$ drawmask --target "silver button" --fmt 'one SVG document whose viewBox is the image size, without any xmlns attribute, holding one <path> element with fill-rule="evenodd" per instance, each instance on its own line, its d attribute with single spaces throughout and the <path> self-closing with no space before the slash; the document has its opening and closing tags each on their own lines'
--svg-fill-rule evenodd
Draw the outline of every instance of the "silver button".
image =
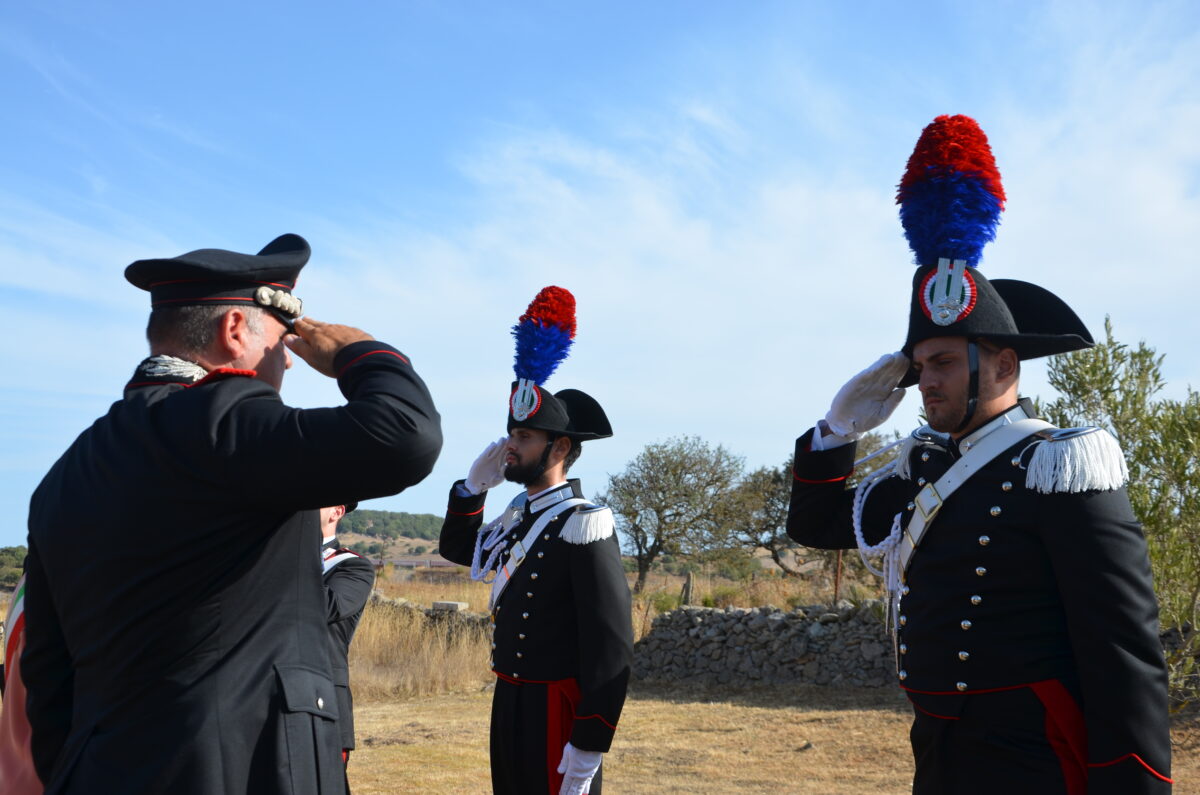
<svg viewBox="0 0 1200 795">
<path fill-rule="evenodd" d="M 531 573 L 530 578 L 532 580 L 537 580 L 539 575 L 537 572 L 533 572 L 535 573 Z"/>
<path fill-rule="evenodd" d="M 927 482 L 925 478 L 923 477 L 919 477 L 917 482 L 919 486 L 924 486 Z"/>
<path fill-rule="evenodd" d="M 523 620 L 524 619 L 528 619 L 530 614 L 528 612 L 524 612 L 522 615 Z"/>
<path fill-rule="evenodd" d="M 955 684 L 958 691 L 967 691 L 968 687 L 967 683 L 963 682 L 959 682 Z"/>
<path fill-rule="evenodd" d="M 519 658 L 523 658 L 523 653 L 521 652 L 516 652 L 516 657 Z"/>
<path fill-rule="evenodd" d="M 958 651 L 958 659 L 965 662 L 965 661 L 969 660 L 970 656 L 969 652 L 965 651 Z"/>
<path fill-rule="evenodd" d="M 913 511 L 915 508 L 915 502 L 911 501 L 907 503 L 906 508 L 909 511 Z"/>
<path fill-rule="evenodd" d="M 526 635 L 523 633 L 519 633 L 518 637 L 521 641 L 522 640 L 526 639 Z"/>
<path fill-rule="evenodd" d="M 533 596 L 533 592 L 527 592 L 526 594 L 527 598 L 532 598 Z"/>
<path fill-rule="evenodd" d="M 921 455 L 921 461 L 926 462 L 930 459 L 930 455 L 928 451 L 924 451 Z"/>
<path fill-rule="evenodd" d="M 1008 492 L 1012 490 L 1013 486 L 1012 481 L 1006 481 L 1001 484 L 1002 491 Z"/>
<path fill-rule="evenodd" d="M 898 677 L 901 681 L 906 680 L 908 675 L 906 671 L 902 669 L 898 673 Z"/>
<path fill-rule="evenodd" d="M 992 506 L 989 512 L 992 517 L 997 517 L 1001 515 L 1002 511 L 1001 506 Z"/>
<path fill-rule="evenodd" d="M 907 619 L 905 615 L 900 615 L 898 619 L 898 622 L 900 626 L 905 626 L 907 621 Z"/>
<path fill-rule="evenodd" d="M 965 631 L 970 629 L 972 626 L 972 622 L 969 620 L 962 620 L 960 623 L 961 628 Z"/>
<path fill-rule="evenodd" d="M 899 653 L 903 655 L 907 653 L 907 645 L 903 643 L 902 642 L 899 646 Z"/>
<path fill-rule="evenodd" d="M 971 442 L 965 442 L 961 445 L 964 452 L 969 451 L 974 444 Z"/>
<path fill-rule="evenodd" d="M 907 595 L 911 592 L 909 591 L 911 590 L 909 586 L 903 586 L 901 589 L 901 595 Z"/>
<path fill-rule="evenodd" d="M 539 551 L 536 556 L 540 559 L 544 557 L 544 552 Z"/>
<path fill-rule="evenodd" d="M 975 573 L 979 576 L 982 577 L 986 575 L 987 571 L 986 567 L 980 566 L 975 569 Z"/>
<path fill-rule="evenodd" d="M 990 542 L 990 537 L 986 535 L 981 535 L 978 539 L 978 543 L 982 546 L 987 546 Z"/>
<path fill-rule="evenodd" d="M 971 604 L 977 606 L 982 602 L 982 597 L 979 595 L 971 595 L 970 600 Z"/>
<path fill-rule="evenodd" d="M 519 678 L 519 674 L 514 672 L 512 675 L 513 678 Z"/>
<path fill-rule="evenodd" d="M 550 541 L 550 535 L 548 534 L 544 534 L 543 539 L 548 541 L 549 539 Z"/>
<path fill-rule="evenodd" d="M 324 703 L 323 698 L 319 696 L 316 700 L 316 704 L 318 708 L 319 709 L 323 709 Z"/>
<path fill-rule="evenodd" d="M 1021 456 L 1015 456 L 1010 460 L 1010 464 L 1014 467 L 1019 467 L 1021 464 Z"/>
</svg>

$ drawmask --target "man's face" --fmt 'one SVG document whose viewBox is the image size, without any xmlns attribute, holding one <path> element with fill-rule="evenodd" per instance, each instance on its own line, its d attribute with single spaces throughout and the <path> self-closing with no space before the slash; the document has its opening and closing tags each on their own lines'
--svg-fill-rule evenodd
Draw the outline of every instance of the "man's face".
<svg viewBox="0 0 1200 795">
<path fill-rule="evenodd" d="M 273 386 L 277 391 L 281 389 L 284 373 L 292 364 L 290 353 L 282 340 L 291 330 L 271 312 L 260 312 L 261 333 L 249 332 L 247 336 L 247 350 L 243 358 L 246 367 L 257 372 L 257 378 Z"/>
<path fill-rule="evenodd" d="M 967 354 L 967 341 L 965 337 L 940 337 L 923 341 L 914 346 L 912 362 L 919 375 L 919 386 L 928 423 L 934 430 L 945 433 L 953 432 L 962 425 L 967 410 L 969 383 L 969 370 Z"/>
<path fill-rule="evenodd" d="M 515 428 L 511 432 L 505 446 L 505 467 L 504 474 L 506 480 L 528 486 L 538 480 L 545 471 L 544 454 L 549 441 L 549 435 L 544 431 L 525 428 Z"/>
</svg>

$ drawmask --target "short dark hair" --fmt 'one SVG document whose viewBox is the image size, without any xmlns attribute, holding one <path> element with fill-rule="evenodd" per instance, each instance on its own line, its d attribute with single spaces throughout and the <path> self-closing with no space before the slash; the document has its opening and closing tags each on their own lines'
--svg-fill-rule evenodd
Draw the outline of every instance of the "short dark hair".
<svg viewBox="0 0 1200 795">
<path fill-rule="evenodd" d="M 220 319 L 232 306 L 219 305 L 190 305 L 171 307 L 159 307 L 152 310 L 145 333 L 151 347 L 171 347 L 175 353 L 196 355 L 209 347 L 216 337 Z M 253 306 L 244 307 L 249 329 L 256 333 L 261 332 L 261 309 Z"/>
<path fill-rule="evenodd" d="M 571 445 L 566 454 L 563 462 L 564 468 L 564 473 L 568 471 L 581 455 L 582 449 L 580 441 L 567 437 Z"/>
</svg>

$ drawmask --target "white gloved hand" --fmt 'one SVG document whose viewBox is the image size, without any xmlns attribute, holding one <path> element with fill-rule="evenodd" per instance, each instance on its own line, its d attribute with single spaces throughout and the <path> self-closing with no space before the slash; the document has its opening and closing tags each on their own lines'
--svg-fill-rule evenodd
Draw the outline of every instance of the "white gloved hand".
<svg viewBox="0 0 1200 795">
<path fill-rule="evenodd" d="M 590 784 L 600 767 L 603 753 L 577 749 L 569 742 L 564 746 L 562 758 L 557 768 L 557 772 L 565 775 L 558 795 L 583 795 L 589 791 Z"/>
<path fill-rule="evenodd" d="M 473 495 L 477 495 L 498 485 L 504 481 L 504 461 L 507 436 L 500 439 L 488 445 L 471 466 L 464 483 L 465 489 Z"/>
<path fill-rule="evenodd" d="M 852 439 L 877 427 L 887 420 L 905 394 L 905 389 L 896 387 L 909 368 L 910 362 L 902 352 L 885 355 L 846 383 L 836 395 L 824 421 L 835 434 Z"/>
</svg>

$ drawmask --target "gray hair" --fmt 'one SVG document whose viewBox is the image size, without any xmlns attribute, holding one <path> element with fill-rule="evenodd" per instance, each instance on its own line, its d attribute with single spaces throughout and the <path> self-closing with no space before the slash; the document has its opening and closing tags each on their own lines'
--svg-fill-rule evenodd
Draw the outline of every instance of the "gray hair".
<svg viewBox="0 0 1200 795">
<path fill-rule="evenodd" d="M 189 305 L 170 307 L 159 307 L 152 310 L 147 326 L 146 335 L 151 348 L 170 348 L 173 354 L 195 356 L 206 350 L 216 338 L 221 318 L 233 307 L 226 305 Z M 243 307 L 249 332 L 260 335 L 263 330 L 261 321 L 263 310 L 256 306 Z"/>
</svg>

